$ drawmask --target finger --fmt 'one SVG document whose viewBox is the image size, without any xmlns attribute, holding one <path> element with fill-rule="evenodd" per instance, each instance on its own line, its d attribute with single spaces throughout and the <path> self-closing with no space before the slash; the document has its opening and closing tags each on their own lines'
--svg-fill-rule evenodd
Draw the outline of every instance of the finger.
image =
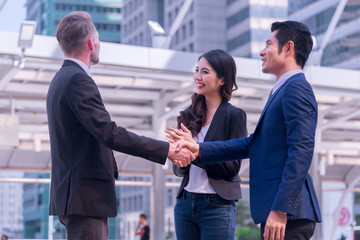
<svg viewBox="0 0 360 240">
<path fill-rule="evenodd" d="M 189 133 L 190 133 L 190 130 L 186 128 L 186 126 L 185 125 L 181 123 L 181 127 L 184 132 Z"/>
<path fill-rule="evenodd" d="M 285 236 L 285 228 L 281 228 L 280 235 L 280 240 L 284 240 Z"/>
<path fill-rule="evenodd" d="M 191 164 L 190 154 L 187 154 L 186 163 L 187 165 Z"/>
<path fill-rule="evenodd" d="M 275 228 L 271 228 L 269 234 L 270 235 L 269 240 L 276 240 L 276 237 L 275 239 L 276 235 L 276 229 Z"/>
<path fill-rule="evenodd" d="M 169 142 L 170 140 L 174 142 L 180 140 L 176 138 L 171 137 L 173 136 L 166 135 L 166 136 L 168 139 Z"/>
<path fill-rule="evenodd" d="M 166 138 L 173 139 L 171 135 L 167 134 L 166 137 Z"/>
<path fill-rule="evenodd" d="M 189 150 L 190 158 L 191 161 L 195 160 L 196 158 L 194 154 Z"/>
<path fill-rule="evenodd" d="M 175 140 L 180 139 L 180 135 L 172 131 L 169 131 L 168 134 L 169 137 L 175 139 Z"/>
<path fill-rule="evenodd" d="M 267 225 L 265 225 L 264 232 L 264 240 L 268 240 L 269 238 L 269 227 L 268 229 Z"/>
<path fill-rule="evenodd" d="M 183 132 L 181 130 L 173 128 L 170 128 L 170 130 L 174 133 L 178 135 L 182 135 Z"/>
<path fill-rule="evenodd" d="M 181 167 L 182 167 L 181 161 L 175 160 L 173 162 L 176 166 Z"/>
<path fill-rule="evenodd" d="M 174 143 L 177 142 L 171 139 L 169 139 L 168 142 L 170 143 Z"/>
</svg>

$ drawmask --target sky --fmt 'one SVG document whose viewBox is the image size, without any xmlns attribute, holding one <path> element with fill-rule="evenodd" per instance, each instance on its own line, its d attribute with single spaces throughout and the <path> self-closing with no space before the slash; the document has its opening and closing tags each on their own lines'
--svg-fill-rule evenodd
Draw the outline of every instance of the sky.
<svg viewBox="0 0 360 240">
<path fill-rule="evenodd" d="M 6 2 L 2 9 L 0 11 L 0 31 L 2 31 L 19 32 L 21 23 L 25 19 L 26 15 L 26 10 L 25 6 L 26 0 L 6 0 Z M 2 0 L 0 0 L 1 3 Z"/>
</svg>

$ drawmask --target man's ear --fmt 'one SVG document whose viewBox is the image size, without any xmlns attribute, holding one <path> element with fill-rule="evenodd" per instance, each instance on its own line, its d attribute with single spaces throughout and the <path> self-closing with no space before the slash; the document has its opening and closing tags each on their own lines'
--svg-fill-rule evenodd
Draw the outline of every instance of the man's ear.
<svg viewBox="0 0 360 240">
<path fill-rule="evenodd" d="M 294 47 L 294 43 L 293 41 L 289 41 L 283 46 L 285 47 L 285 51 L 286 55 L 288 55 L 292 53 L 295 53 Z"/>
<path fill-rule="evenodd" d="M 93 40 L 92 38 L 89 38 L 87 43 L 90 50 L 93 50 L 94 49 L 94 45 Z"/>
</svg>

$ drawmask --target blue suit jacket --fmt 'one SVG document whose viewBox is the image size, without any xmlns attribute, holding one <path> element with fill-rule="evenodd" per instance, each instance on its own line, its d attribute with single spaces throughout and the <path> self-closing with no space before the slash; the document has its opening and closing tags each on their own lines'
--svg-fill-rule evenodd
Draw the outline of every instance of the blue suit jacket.
<svg viewBox="0 0 360 240">
<path fill-rule="evenodd" d="M 320 210 L 313 185 L 311 177 L 308 173 L 313 155 L 315 131 L 317 123 L 317 103 L 310 84 L 306 80 L 304 74 L 300 73 L 290 78 L 271 96 L 266 104 L 253 134 L 246 138 L 242 138 L 225 141 L 209 142 L 200 143 L 201 159 L 200 164 L 210 164 L 225 161 L 230 161 L 242 158 L 250 158 L 250 204 L 252 217 L 255 223 L 265 222 L 271 210 L 275 210 L 288 213 L 288 219 L 309 219 L 317 222 L 321 221 Z"/>
</svg>

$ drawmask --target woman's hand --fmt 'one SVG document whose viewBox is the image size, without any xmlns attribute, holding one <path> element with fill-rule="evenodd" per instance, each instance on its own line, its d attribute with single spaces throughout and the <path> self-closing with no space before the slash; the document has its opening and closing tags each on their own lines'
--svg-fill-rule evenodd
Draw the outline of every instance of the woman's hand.
<svg viewBox="0 0 360 240">
<path fill-rule="evenodd" d="M 170 140 L 167 140 L 171 143 L 174 143 L 180 140 L 182 140 L 193 143 L 196 143 L 195 139 L 194 141 L 191 132 L 184 126 L 186 125 L 181 124 L 181 129 L 177 129 L 171 128 L 169 130 L 165 130 L 166 134 L 167 133 L 166 137 Z"/>
</svg>

